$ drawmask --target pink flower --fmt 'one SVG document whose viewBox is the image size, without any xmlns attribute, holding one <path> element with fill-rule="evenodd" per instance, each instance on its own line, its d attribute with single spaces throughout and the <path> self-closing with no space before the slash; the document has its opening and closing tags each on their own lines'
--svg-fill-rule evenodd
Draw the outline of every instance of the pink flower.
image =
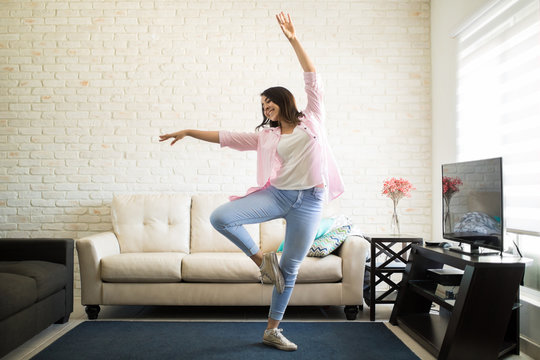
<svg viewBox="0 0 540 360">
<path fill-rule="evenodd" d="M 383 186 L 382 194 L 392 199 L 396 203 L 404 197 L 411 197 L 410 192 L 415 189 L 412 185 L 407 179 L 399 178 L 399 179 L 392 177 L 384 181 Z"/>
<path fill-rule="evenodd" d="M 444 176 L 442 180 L 443 191 L 443 195 L 448 198 L 452 197 L 452 195 L 460 190 L 459 188 L 462 184 L 463 186 L 463 181 L 459 178 L 457 177 L 453 178 L 445 176 Z"/>
</svg>

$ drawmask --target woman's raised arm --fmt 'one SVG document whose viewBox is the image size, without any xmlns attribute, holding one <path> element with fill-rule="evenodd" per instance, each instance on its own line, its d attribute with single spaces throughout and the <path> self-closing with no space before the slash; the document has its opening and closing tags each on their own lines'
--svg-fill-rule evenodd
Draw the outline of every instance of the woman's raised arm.
<svg viewBox="0 0 540 360">
<path fill-rule="evenodd" d="M 316 70 L 314 64 L 305 51 L 296 36 L 294 26 L 292 22 L 289 14 L 285 15 L 282 11 L 281 13 L 276 15 L 277 20 L 284 34 L 291 44 L 296 54 L 302 68 L 304 72 L 315 72 Z"/>
</svg>

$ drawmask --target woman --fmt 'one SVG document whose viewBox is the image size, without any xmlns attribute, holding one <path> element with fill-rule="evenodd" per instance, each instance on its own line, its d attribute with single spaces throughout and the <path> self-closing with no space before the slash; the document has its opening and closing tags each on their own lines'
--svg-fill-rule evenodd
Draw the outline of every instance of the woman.
<svg viewBox="0 0 540 360">
<path fill-rule="evenodd" d="M 250 188 L 244 197 L 231 197 L 232 201 L 219 207 L 212 213 L 210 221 L 215 228 L 235 244 L 259 266 L 262 277 L 268 278 L 274 285 L 267 327 L 263 336 L 263 343 L 284 350 L 292 351 L 297 349 L 296 345 L 284 337 L 278 326 L 282 319 L 293 290 L 299 268 L 314 240 L 320 219 L 323 201 L 326 196 L 332 200 L 343 192 L 343 184 L 324 134 L 324 105 L 322 101 L 322 85 L 314 65 L 297 39 L 291 17 L 282 12 L 276 16 L 281 29 L 293 48 L 304 72 L 305 88 L 309 102 L 303 112 L 298 111 L 294 97 L 287 89 L 280 87 L 269 88 L 261 94 L 263 121 L 252 134 L 243 132 L 184 130 L 160 136 L 160 141 L 172 139 L 171 145 L 187 136 L 233 148 L 240 151 L 257 150 L 257 175 L 258 187 Z M 242 225 L 268 221 L 277 218 L 285 218 L 287 223 L 283 252 L 279 265 L 276 253 L 263 253 Z"/>
</svg>

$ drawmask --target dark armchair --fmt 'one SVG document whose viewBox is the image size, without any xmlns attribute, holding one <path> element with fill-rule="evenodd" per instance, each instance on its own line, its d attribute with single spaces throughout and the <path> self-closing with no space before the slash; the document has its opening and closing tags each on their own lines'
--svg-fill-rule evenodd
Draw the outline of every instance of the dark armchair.
<svg viewBox="0 0 540 360">
<path fill-rule="evenodd" d="M 26 341 L 53 323 L 66 323 L 73 309 L 73 293 L 74 243 L 73 239 L 0 239 L 0 358 Z"/>
</svg>

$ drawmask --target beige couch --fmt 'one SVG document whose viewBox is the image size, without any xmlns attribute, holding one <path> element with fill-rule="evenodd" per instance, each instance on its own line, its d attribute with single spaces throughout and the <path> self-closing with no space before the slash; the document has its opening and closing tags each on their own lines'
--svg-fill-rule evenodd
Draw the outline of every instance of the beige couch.
<svg viewBox="0 0 540 360">
<path fill-rule="evenodd" d="M 79 260 L 81 279 L 81 300 L 90 319 L 97 318 L 101 305 L 178 305 L 201 306 L 268 306 L 271 300 L 272 284 L 260 284 L 258 267 L 232 243 L 216 231 L 209 222 L 210 213 L 218 206 L 227 201 L 227 196 L 220 194 L 203 194 L 191 196 L 187 194 L 139 194 L 114 196 L 111 208 L 113 232 L 106 232 L 79 239 L 76 243 Z M 363 302 L 363 283 L 365 259 L 368 245 L 366 240 L 358 236 L 350 236 L 336 252 L 324 258 L 307 257 L 302 263 L 290 302 L 291 306 L 301 305 L 320 306 L 331 305 L 344 306 L 347 319 L 354 319 Z M 275 251 L 284 237 L 285 225 L 282 218 L 265 223 L 246 226 L 248 230 L 259 243 L 263 252 Z M 326 210 L 325 216 L 332 215 L 330 210 Z"/>
</svg>

